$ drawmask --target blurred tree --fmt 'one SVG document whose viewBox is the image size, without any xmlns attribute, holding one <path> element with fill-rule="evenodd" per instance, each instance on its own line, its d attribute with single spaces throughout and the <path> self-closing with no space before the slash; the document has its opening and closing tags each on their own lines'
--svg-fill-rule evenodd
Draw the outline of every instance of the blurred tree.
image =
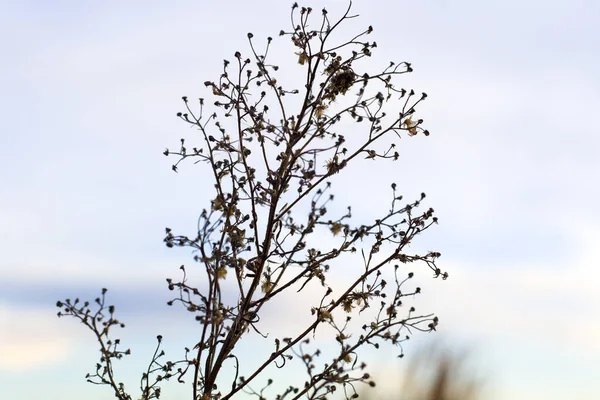
<svg viewBox="0 0 600 400">
<path fill-rule="evenodd" d="M 196 103 L 183 96 L 184 110 L 176 116 L 197 129 L 202 144 L 188 147 L 184 138 L 176 151 L 166 150 L 164 155 L 177 157 L 174 172 L 188 158 L 210 165 L 214 179 L 214 195 L 209 208 L 202 211 L 194 237 L 176 235 L 167 227 L 164 242 L 168 247 L 187 246 L 195 251 L 194 261 L 205 277 L 198 286 L 191 283 L 183 265 L 181 280 L 167 279 L 168 288 L 177 294 L 169 304 L 181 303 L 201 326 L 195 344 L 186 348 L 182 359 L 165 362 L 161 335 L 148 369 L 143 372 L 140 385 L 142 399 L 160 398 L 162 382 L 173 378 L 191 384 L 192 400 L 227 399 L 245 393 L 264 399 L 267 387 L 275 399 L 322 399 L 341 388 L 346 398 L 357 397 L 356 383 L 375 385 L 357 351 L 365 344 L 378 348 L 383 344 L 401 347 L 413 331 L 435 331 L 439 318 L 418 313 L 402 301 L 421 292 L 407 283 L 414 274 L 407 266 L 418 261 L 444 280 L 448 276 L 435 265 L 440 253 L 411 254 L 406 251 L 413 238 L 437 222 L 433 209 L 418 211 L 425 194 L 415 201 L 403 203 L 393 183 L 390 209 L 366 225 L 351 224 L 351 207 L 345 214 L 328 217 L 332 179 L 351 164 L 365 159 L 397 161 L 399 157 L 394 139 L 428 133 L 422 126 L 423 120 L 415 117 L 416 107 L 427 95 L 394 87 L 393 78 L 412 71 L 410 63 L 392 63 L 378 72 L 361 70 L 362 61 L 371 56 L 377 45 L 365 39 L 373 31 L 372 26 L 344 41 L 335 41 L 334 34 L 344 22 L 352 18 L 351 5 L 339 19 L 331 20 L 325 8 L 315 22 L 312 8 L 293 5 L 290 31 L 282 30 L 279 36 L 290 39 L 302 74 L 297 87 L 285 89 L 278 78 L 286 78 L 267 57 L 273 38 L 267 38 L 265 50 L 260 52 L 250 32 L 248 57 L 236 51 L 232 60 L 225 60 L 219 80 L 204 82 L 214 100 L 209 103 L 202 98 Z M 133 399 L 114 375 L 113 362 L 130 353 L 119 349 L 120 341 L 111 337 L 113 326 L 125 326 L 114 316 L 114 306 L 105 306 L 105 288 L 93 307 L 76 299 L 58 302 L 62 315 L 74 316 L 93 331 L 100 345 L 101 358 L 88 381 L 110 386 L 118 399 Z M 307 307 L 312 317 L 305 327 L 284 337 L 267 338 L 259 321 L 266 305 L 279 301 L 282 293 L 307 291 L 318 293 Z M 256 355 L 259 367 L 248 370 L 246 360 L 238 358 L 241 338 L 254 331 L 272 343 L 272 352 Z M 296 381 L 275 384 L 270 372 L 291 364 L 292 359 L 304 366 L 306 377 L 295 376 Z M 349 282 L 330 282 L 331 264 L 359 251 L 357 268 L 347 268 L 342 272 Z M 317 335 L 330 338 L 328 361 L 319 362 L 325 355 L 310 342 Z M 337 243 L 334 248 L 323 248 L 324 233 Z M 225 364 L 234 369 L 235 375 L 231 380 L 223 374 Z M 351 130 L 350 140 L 338 132 Z"/>
</svg>

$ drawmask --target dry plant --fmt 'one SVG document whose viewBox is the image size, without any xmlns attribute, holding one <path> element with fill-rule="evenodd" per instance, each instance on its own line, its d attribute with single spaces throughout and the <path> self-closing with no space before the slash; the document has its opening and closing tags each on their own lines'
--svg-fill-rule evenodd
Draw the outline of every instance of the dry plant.
<svg viewBox="0 0 600 400">
<path fill-rule="evenodd" d="M 346 398 L 358 397 L 356 383 L 375 385 L 357 351 L 363 346 L 397 346 L 402 356 L 402 344 L 415 331 L 435 331 L 439 319 L 431 314 L 420 314 L 402 302 L 422 292 L 419 287 L 410 287 L 411 264 L 418 262 L 444 280 L 448 275 L 435 265 L 440 253 L 409 254 L 408 247 L 415 237 L 437 222 L 433 209 L 419 210 L 424 194 L 414 201 L 404 202 L 392 183 L 390 209 L 367 224 L 351 224 L 351 210 L 331 216 L 328 207 L 333 198 L 331 180 L 351 163 L 398 160 L 396 139 L 430 134 L 422 126 L 423 120 L 415 117 L 417 105 L 427 96 L 394 86 L 393 78 L 412 71 L 410 63 L 392 63 L 375 73 L 361 70 L 362 60 L 372 56 L 377 44 L 366 39 L 372 30 L 372 26 L 342 42 L 335 40 L 340 25 L 353 18 L 350 5 L 340 18 L 332 20 L 324 8 L 319 18 L 311 8 L 292 5 L 291 30 L 279 34 L 292 42 L 302 76 L 296 88 L 284 88 L 278 79 L 279 68 L 267 58 L 273 38 L 269 37 L 261 51 L 250 32 L 248 56 L 236 51 L 232 60 L 225 60 L 219 80 L 204 82 L 215 100 L 194 102 L 183 96 L 184 110 L 176 115 L 197 130 L 201 145 L 192 148 L 183 138 L 177 151 L 165 150 L 164 155 L 176 157 L 175 172 L 186 159 L 210 165 L 214 179 L 214 195 L 209 208 L 202 211 L 194 237 L 178 235 L 167 227 L 164 242 L 169 247 L 191 247 L 194 252 L 194 268 L 205 276 L 195 284 L 190 282 L 189 267 L 181 266 L 181 279 L 167 279 L 168 288 L 176 294 L 168 304 L 181 304 L 200 325 L 198 336 L 178 361 L 166 361 L 160 336 L 153 356 L 140 381 L 141 399 L 160 398 L 162 382 L 173 378 L 191 385 L 192 400 L 227 399 L 248 395 L 260 398 L 283 399 L 324 399 L 340 388 Z M 117 399 L 133 399 L 115 377 L 114 362 L 129 354 L 112 335 L 114 326 L 124 326 L 114 313 L 114 306 L 105 305 L 106 288 L 92 306 L 77 299 L 58 302 L 59 315 L 76 317 L 95 334 L 102 354 L 94 373 L 87 376 L 90 382 L 111 387 Z M 318 294 L 305 310 L 313 316 L 303 329 L 278 338 L 267 337 L 259 323 L 267 305 L 279 301 L 282 293 L 307 291 L 309 287 Z M 273 344 L 269 353 L 255 356 L 259 366 L 248 371 L 246 359 L 239 357 L 240 339 L 253 332 Z M 269 372 L 286 367 L 294 360 L 304 366 L 306 377 L 294 375 L 295 381 L 275 383 Z M 352 279 L 342 288 L 339 282 L 329 283 L 333 263 L 355 253 L 356 268 L 344 267 L 343 275 Z M 310 340 L 317 335 L 329 335 L 328 360 L 321 362 L 322 352 Z M 333 248 L 323 248 L 323 235 L 328 234 L 337 245 Z M 224 366 L 235 371 L 235 376 L 229 380 L 224 371 Z M 351 140 L 337 132 L 351 130 Z"/>
<path fill-rule="evenodd" d="M 474 365 L 469 362 L 469 354 L 464 351 L 459 352 L 453 347 L 438 343 L 429 345 L 411 354 L 410 359 L 402 372 L 398 371 L 398 379 L 389 379 L 390 371 L 386 370 L 388 384 L 386 390 L 378 389 L 377 394 L 370 391 L 362 391 L 361 396 L 368 400 L 372 399 L 395 400 L 477 400 L 483 398 L 485 382 L 480 368 L 474 369 Z M 390 387 L 389 383 L 396 383 L 397 387 Z"/>
<path fill-rule="evenodd" d="M 405 375 L 403 387 L 398 398 L 402 400 L 476 400 L 481 398 L 482 381 L 466 369 L 466 355 L 453 353 L 450 351 L 435 347 L 423 352 L 411 362 Z"/>
</svg>

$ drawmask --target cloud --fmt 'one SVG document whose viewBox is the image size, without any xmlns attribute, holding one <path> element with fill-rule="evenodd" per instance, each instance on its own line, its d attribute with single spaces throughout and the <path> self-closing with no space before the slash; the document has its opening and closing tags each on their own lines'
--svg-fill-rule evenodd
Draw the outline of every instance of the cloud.
<svg viewBox="0 0 600 400">
<path fill-rule="evenodd" d="M 600 277 L 597 265 L 600 255 L 595 244 L 600 238 L 596 227 L 586 222 L 569 221 L 569 225 L 562 225 L 578 244 L 572 260 L 565 266 L 564 261 L 539 263 L 532 260 L 490 267 L 485 264 L 461 263 L 459 258 L 443 265 L 450 271 L 450 278 L 441 285 L 423 284 L 425 291 L 422 301 L 441 317 L 441 330 L 483 337 L 508 338 L 512 341 L 565 349 L 576 354 L 600 357 L 600 348 L 595 338 L 600 331 L 600 323 L 594 315 L 600 307 L 600 298 L 594 284 Z"/>
<path fill-rule="evenodd" d="M 69 345 L 72 339 L 66 334 L 66 330 L 59 325 L 55 314 L 47 309 L 31 308 L 25 308 L 2 302 L 0 306 L 0 320 L 3 321 L 0 327 L 0 355 L 0 369 L 13 372 L 29 372 L 41 367 L 61 364 L 70 357 Z"/>
</svg>

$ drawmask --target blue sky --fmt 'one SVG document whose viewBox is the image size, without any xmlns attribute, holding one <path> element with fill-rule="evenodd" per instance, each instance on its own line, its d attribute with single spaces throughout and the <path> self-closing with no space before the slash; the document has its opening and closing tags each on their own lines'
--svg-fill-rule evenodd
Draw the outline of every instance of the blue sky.
<svg viewBox="0 0 600 400">
<path fill-rule="evenodd" d="M 424 191 L 442 223 L 419 239 L 418 247 L 441 251 L 443 268 L 451 273 L 448 282 L 433 281 L 424 269 L 419 277 L 423 292 L 417 307 L 436 312 L 442 319 L 438 336 L 458 347 L 474 347 L 474 362 L 487 374 L 491 399 L 593 399 L 600 393 L 600 295 L 598 291 L 600 251 L 599 129 L 595 118 L 600 106 L 600 29 L 597 25 L 600 4 L 590 0 L 476 2 L 463 0 L 398 1 L 356 0 L 353 9 L 362 16 L 349 29 L 373 25 L 378 48 L 372 60 L 374 68 L 391 60 L 412 62 L 415 72 L 398 81 L 400 85 L 429 93 L 420 111 L 432 135 L 401 141 L 399 162 L 383 166 L 365 163 L 352 171 L 353 179 L 333 183 L 340 211 L 351 204 L 358 220 L 376 217 L 387 205 L 389 183 L 396 182 L 408 199 Z M 3 122 L 0 137 L 0 244 L 0 382 L 5 400 L 24 400 L 42 396 L 49 399 L 106 398 L 110 391 L 86 384 L 82 376 L 96 363 L 94 341 L 73 321 L 59 321 L 55 316 L 54 301 L 68 296 L 95 297 L 104 286 L 130 326 L 125 332 L 135 352 L 130 369 L 144 361 L 156 334 L 169 335 L 174 348 L 194 331 L 179 312 L 165 308 L 164 277 L 177 277 L 178 265 L 192 262 L 187 250 L 168 250 L 161 244 L 165 225 L 179 232 L 192 232 L 198 215 L 211 197 L 208 170 L 189 164 L 176 175 L 161 152 L 192 132 L 175 118 L 183 94 L 192 98 L 204 95 L 203 81 L 218 77 L 223 59 L 247 50 L 246 31 L 261 39 L 287 27 L 290 3 L 271 0 L 217 2 L 189 1 L 92 1 L 0 1 L 0 107 Z M 381 371 L 382 391 L 392 390 L 403 362 Z M 307 2 L 317 10 L 325 5 L 334 16 L 342 12 L 347 1 Z M 276 45 L 273 58 L 294 62 L 294 56 Z M 435 340 L 431 336 L 416 340 L 413 349 Z M 289 299 L 289 309 L 302 306 Z"/>
</svg>

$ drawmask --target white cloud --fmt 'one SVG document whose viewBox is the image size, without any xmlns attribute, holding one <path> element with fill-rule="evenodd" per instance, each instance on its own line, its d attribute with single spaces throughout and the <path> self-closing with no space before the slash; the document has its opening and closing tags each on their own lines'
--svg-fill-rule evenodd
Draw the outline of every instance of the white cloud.
<svg viewBox="0 0 600 400">
<path fill-rule="evenodd" d="M 600 350 L 596 338 L 600 330 L 600 321 L 595 317 L 600 306 L 600 296 L 595 287 L 600 275 L 597 265 L 600 257 L 596 244 L 600 239 L 597 228 L 593 225 L 568 221 L 561 228 L 568 230 L 578 244 L 573 258 L 569 261 L 561 260 L 557 262 L 539 263 L 534 261 L 495 265 L 461 263 L 460 259 L 451 260 L 443 266 L 451 272 L 448 281 L 438 285 L 423 283 L 425 290 L 422 301 L 441 316 L 441 330 L 447 329 L 455 334 L 475 335 L 484 338 L 504 338 L 534 345 L 544 344 L 550 347 L 561 348 L 576 354 L 600 357 Z"/>
<path fill-rule="evenodd" d="M 3 302 L 0 306 L 0 348 L 0 369 L 13 372 L 31 372 L 37 368 L 52 365 L 59 365 L 70 357 L 70 348 L 71 338 L 60 324 L 54 313 L 47 309 L 36 309 L 13 306 Z"/>
</svg>

